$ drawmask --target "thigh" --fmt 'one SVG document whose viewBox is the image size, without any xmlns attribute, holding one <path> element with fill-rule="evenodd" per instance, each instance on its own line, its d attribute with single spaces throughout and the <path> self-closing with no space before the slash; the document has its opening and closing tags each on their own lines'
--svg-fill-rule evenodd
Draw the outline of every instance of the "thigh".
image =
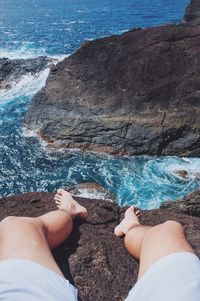
<svg viewBox="0 0 200 301">
<path fill-rule="evenodd" d="M 50 249 L 46 239 L 45 230 L 43 225 L 40 220 L 36 218 L 18 217 L 6 217 L 0 224 L 0 261 L 17 258 L 22 259 L 33 261 L 45 266 L 62 276 L 63 275 L 53 257 Z"/>
<path fill-rule="evenodd" d="M 143 240 L 140 257 L 140 265 L 138 278 L 140 278 L 147 270 L 150 266 L 158 260 L 164 257 L 173 253 L 180 252 L 187 252 L 194 253 L 191 247 L 187 241 L 184 232 L 183 227 L 179 223 L 172 221 L 168 221 L 164 223 L 154 227 L 149 230 Z"/>
</svg>

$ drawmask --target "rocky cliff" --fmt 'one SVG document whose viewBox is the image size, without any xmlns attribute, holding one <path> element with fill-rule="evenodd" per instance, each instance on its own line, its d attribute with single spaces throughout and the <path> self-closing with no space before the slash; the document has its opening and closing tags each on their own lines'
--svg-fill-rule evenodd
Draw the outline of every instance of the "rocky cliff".
<svg viewBox="0 0 200 301">
<path fill-rule="evenodd" d="M 187 7 L 186 9 L 184 18 L 186 22 L 188 22 L 193 21 L 193 22 L 198 20 L 198 18 L 200 22 L 200 1 L 198 0 L 191 0 L 191 1 Z"/>
<path fill-rule="evenodd" d="M 90 200 L 78 198 L 78 201 L 88 208 L 89 215 L 88 219 L 83 222 L 76 220 L 72 234 L 66 242 L 54 251 L 54 256 L 65 276 L 68 279 L 78 288 L 80 301 L 106 301 L 110 300 L 115 301 L 120 301 L 124 300 L 133 284 L 135 283 L 137 278 L 138 264 L 126 251 L 123 244 L 123 239 L 115 237 L 113 233 L 114 228 L 119 222 L 123 216 L 124 210 L 114 203 L 97 200 Z M 154 225 L 169 219 L 181 222 L 184 226 L 189 240 L 198 256 L 200 256 L 200 218 L 190 215 L 194 213 L 200 213 L 198 210 L 185 210 L 186 215 L 182 213 L 183 206 L 189 207 L 192 205 L 199 209 L 200 199 L 200 192 L 196 191 L 185 200 L 181 200 L 170 204 L 172 205 L 176 204 L 176 208 L 169 205 L 163 209 L 143 211 L 141 217 L 141 222 L 150 225 Z M 0 220 L 7 215 L 37 216 L 55 208 L 52 193 L 28 193 L 26 194 L 0 199 Z"/>
<path fill-rule="evenodd" d="M 52 68 L 45 87 L 34 97 L 25 119 L 26 126 L 35 131 L 55 147 L 64 147 L 71 148 L 75 147 L 113 153 L 125 153 L 133 155 L 147 154 L 152 155 L 200 155 L 200 128 L 199 121 L 200 113 L 199 109 L 200 99 L 200 62 L 199 58 L 200 48 L 200 26 L 189 23 L 164 26 L 146 29 L 135 29 L 118 36 L 113 36 L 88 42 L 69 57 Z"/>
</svg>

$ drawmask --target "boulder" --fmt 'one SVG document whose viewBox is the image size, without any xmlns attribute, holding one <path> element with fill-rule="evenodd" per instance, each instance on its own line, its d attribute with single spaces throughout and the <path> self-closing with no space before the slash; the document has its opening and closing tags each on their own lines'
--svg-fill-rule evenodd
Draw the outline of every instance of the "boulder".
<svg viewBox="0 0 200 301">
<path fill-rule="evenodd" d="M 115 227 L 123 217 L 125 208 L 121 208 L 115 203 L 107 202 L 99 200 L 90 200 L 77 197 L 77 200 L 88 209 L 89 215 L 86 221 L 75 220 L 73 232 L 65 243 L 54 250 L 54 257 L 65 276 L 79 290 L 79 301 L 108 301 L 106 300 L 120 301 L 124 300 L 137 278 L 138 266 L 137 261 L 132 258 L 125 249 L 122 238 L 115 237 L 113 233 Z M 37 216 L 49 211 L 56 209 L 53 201 L 53 193 L 27 193 L 25 194 L 4 198 L 0 200 L 0 221 L 7 215 L 28 216 Z M 200 218 L 181 213 L 174 209 L 170 211 L 170 205 L 168 208 L 142 211 L 141 218 L 141 222 L 148 225 L 154 225 L 165 221 L 169 219 L 179 221 L 184 225 L 188 239 L 192 245 L 197 255 L 200 256 Z M 197 197 L 200 201 L 200 195 L 198 191 Z"/>
<path fill-rule="evenodd" d="M 177 25 L 168 25 L 145 29 L 133 29 L 121 35 L 94 40 L 86 43 L 72 55 L 52 67 L 44 88 L 35 95 L 25 118 L 25 123 L 28 128 L 34 131 L 49 143 L 49 146 L 60 148 L 79 148 L 118 154 L 141 155 L 145 154 L 152 155 L 169 155 L 196 156 L 200 155 L 200 112 L 199 108 L 200 100 L 200 26 L 193 26 L 190 22 Z"/>
<path fill-rule="evenodd" d="M 114 202 L 116 199 L 115 195 L 96 182 L 84 182 L 86 183 L 77 184 L 76 186 L 72 187 L 66 187 L 65 189 L 75 196 L 79 196 L 84 197 L 90 199 L 98 199 L 107 201 L 112 202 Z"/>
</svg>

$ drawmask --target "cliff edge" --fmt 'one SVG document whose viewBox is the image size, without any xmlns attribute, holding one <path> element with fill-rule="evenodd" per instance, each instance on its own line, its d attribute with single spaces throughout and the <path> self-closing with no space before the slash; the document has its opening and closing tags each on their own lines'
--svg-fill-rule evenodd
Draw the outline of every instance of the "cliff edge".
<svg viewBox="0 0 200 301">
<path fill-rule="evenodd" d="M 86 221 L 76 220 L 72 234 L 66 242 L 54 251 L 54 257 L 61 269 L 67 279 L 76 286 L 79 292 L 79 301 L 108 301 L 106 300 L 120 301 L 124 300 L 137 278 L 138 264 L 128 253 L 125 249 L 122 238 L 115 237 L 113 233 L 114 228 L 122 218 L 125 209 L 121 208 L 115 203 L 108 202 L 97 200 L 92 200 L 77 198 L 80 203 L 87 207 L 89 215 Z M 190 215 L 194 213 L 199 216 L 200 195 L 200 191 L 197 191 L 187 197 L 187 200 L 181 200 L 170 204 L 174 206 L 176 203 L 176 208 L 167 204 L 165 208 L 161 209 L 142 211 L 141 218 L 141 222 L 148 225 L 154 225 L 165 221 L 169 219 L 179 221 L 184 225 L 187 236 L 197 255 L 200 257 L 200 218 Z M 0 200 L 0 220 L 8 215 L 27 216 L 37 216 L 49 211 L 56 209 L 53 200 L 53 193 L 28 193 L 20 195 L 4 198 Z M 182 210 L 184 206 L 189 209 L 184 211 L 184 214 Z M 194 210 L 195 206 L 199 210 Z"/>
</svg>

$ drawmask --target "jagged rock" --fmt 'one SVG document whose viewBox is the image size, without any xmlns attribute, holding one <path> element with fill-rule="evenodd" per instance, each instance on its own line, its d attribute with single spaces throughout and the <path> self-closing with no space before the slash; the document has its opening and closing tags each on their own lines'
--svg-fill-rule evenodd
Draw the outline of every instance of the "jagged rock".
<svg viewBox="0 0 200 301">
<path fill-rule="evenodd" d="M 186 7 L 184 19 L 187 23 L 188 22 L 198 20 L 199 23 L 200 21 L 200 1 L 198 0 L 191 0 L 187 7 Z M 193 24 L 195 24 L 194 22 Z"/>
<path fill-rule="evenodd" d="M 116 197 L 110 192 L 102 186 L 99 184 L 95 182 L 85 182 L 87 183 L 82 183 L 77 185 L 74 187 L 66 187 L 66 190 L 70 191 L 73 195 L 78 196 L 84 197 L 90 199 L 99 199 L 112 202 L 115 201 L 116 201 Z"/>
<path fill-rule="evenodd" d="M 65 276 L 68 279 L 78 288 L 80 301 L 106 301 L 110 300 L 115 301 L 120 301 L 124 300 L 133 284 L 135 283 L 137 278 L 138 264 L 127 252 L 124 247 L 123 239 L 115 237 L 113 233 L 114 228 L 122 218 L 125 209 L 120 208 L 117 204 L 98 200 L 90 200 L 77 198 L 80 203 L 87 207 L 90 215 L 86 221 L 75 220 L 74 229 L 68 240 L 61 246 L 54 251 L 54 256 Z M 29 193 L 0 199 L 0 220 L 7 215 L 37 216 L 55 208 L 52 193 Z M 154 225 L 163 222 L 169 219 L 181 222 L 185 227 L 187 237 L 199 257 L 200 255 L 200 218 L 179 213 L 174 210 L 169 210 L 170 205 L 167 209 L 160 209 L 145 211 L 142 212 L 141 220 L 143 224 Z"/>
<path fill-rule="evenodd" d="M 177 202 L 164 202 L 161 206 L 162 210 L 163 209 L 175 210 L 177 212 L 184 213 L 186 214 L 200 217 L 200 189 L 197 190 L 187 195 L 181 199 L 176 201 Z"/>
<path fill-rule="evenodd" d="M 191 156 L 200 154 L 200 113 L 199 109 L 200 99 L 200 26 L 193 26 L 189 23 L 170 25 L 146 29 L 135 29 L 118 36 L 109 37 L 88 42 L 69 57 L 52 68 L 45 87 L 34 97 L 25 119 L 26 126 L 37 133 L 55 147 L 80 148 L 115 153 L 138 155 L 142 154 L 157 155 L 174 155 Z"/>
<path fill-rule="evenodd" d="M 52 59 L 45 57 L 42 56 L 40 57 L 29 59 L 16 59 L 12 60 L 7 58 L 0 58 L 0 89 L 11 89 L 12 85 L 19 81 L 22 76 L 30 74 L 33 75 L 37 76 L 38 73 L 47 67 L 47 65 L 51 63 Z"/>
</svg>

